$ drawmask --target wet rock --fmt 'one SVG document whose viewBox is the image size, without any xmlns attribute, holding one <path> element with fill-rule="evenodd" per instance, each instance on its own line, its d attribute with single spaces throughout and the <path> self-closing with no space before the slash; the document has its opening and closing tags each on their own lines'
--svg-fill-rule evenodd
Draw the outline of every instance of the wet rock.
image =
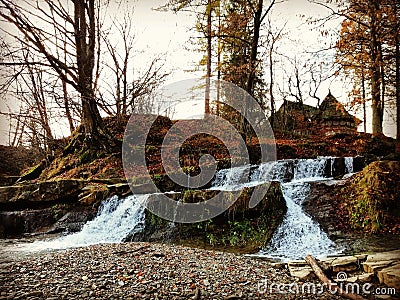
<svg viewBox="0 0 400 300">
<path fill-rule="evenodd" d="M 314 277 L 315 276 L 311 267 L 304 261 L 293 261 L 288 263 L 288 267 L 290 275 L 299 279 L 303 281 L 308 280 Z"/>
<path fill-rule="evenodd" d="M 7 210 L 12 210 L 12 208 L 18 209 L 24 206 L 29 206 L 29 204 L 41 202 L 51 202 L 72 199 L 78 195 L 81 189 L 85 186 L 85 182 L 82 180 L 74 180 L 70 179 L 66 180 L 48 181 L 30 184 L 0 187 L 0 205 Z"/>
<path fill-rule="evenodd" d="M 361 156 L 357 156 L 353 158 L 353 172 L 357 172 L 362 171 L 362 170 L 365 166 L 365 157 Z"/>
<path fill-rule="evenodd" d="M 76 211 L 71 211 L 67 213 L 54 223 L 51 227 L 45 232 L 49 234 L 53 233 L 66 232 L 77 232 L 81 230 L 84 224 L 94 218 L 96 214 L 96 209 L 84 209 Z"/>
<path fill-rule="evenodd" d="M 163 241 L 190 243 L 211 247 L 220 247 L 231 246 L 235 252 L 240 248 L 247 250 L 243 252 L 251 253 L 258 251 L 269 239 L 282 220 L 287 209 L 279 182 L 272 182 L 262 186 L 245 188 L 241 191 L 229 192 L 210 190 L 189 190 L 182 193 L 177 193 L 169 195 L 172 199 L 187 203 L 197 203 L 205 201 L 213 197 L 219 197 L 217 203 L 228 203 L 227 208 L 224 212 L 208 221 L 194 224 L 174 224 L 158 217 L 147 211 L 145 230 L 141 233 L 130 236 L 128 240 L 137 240 L 142 237 L 145 241 Z M 153 194 L 148 200 L 147 206 L 151 212 L 170 208 L 162 206 L 166 203 Z M 254 207 L 250 208 L 250 199 L 255 192 L 265 189 L 268 186 L 267 193 L 254 198 L 262 200 Z M 202 215 L 206 220 L 208 215 Z M 181 217 L 176 213 L 175 217 Z M 204 211 L 205 214 L 211 211 Z"/>
<path fill-rule="evenodd" d="M 332 268 L 333 272 L 349 272 L 354 271 L 358 269 L 358 259 L 354 256 L 347 256 L 343 257 L 339 257 L 333 260 L 331 264 L 332 264 Z"/>
<path fill-rule="evenodd" d="M 345 162 L 343 157 L 339 157 L 337 158 L 333 158 L 331 159 L 331 163 L 333 163 L 332 167 L 331 171 L 332 170 L 331 176 L 336 178 L 337 177 L 341 177 L 346 173 L 346 169 Z"/>
<path fill-rule="evenodd" d="M 392 265 L 393 266 L 383 268 L 383 269 L 377 272 L 377 276 L 378 278 L 380 283 L 383 283 L 390 287 L 392 287 L 398 290 L 400 289 L 400 262 L 397 263 Z"/>
<path fill-rule="evenodd" d="M 34 232 L 39 231 L 43 228 L 51 226 L 55 221 L 55 215 L 53 210 L 50 207 L 49 209 L 33 210 L 16 211 L 8 212 L 0 212 L 0 237 L 12 237 L 19 236 L 25 233 L 30 233 Z"/>
</svg>

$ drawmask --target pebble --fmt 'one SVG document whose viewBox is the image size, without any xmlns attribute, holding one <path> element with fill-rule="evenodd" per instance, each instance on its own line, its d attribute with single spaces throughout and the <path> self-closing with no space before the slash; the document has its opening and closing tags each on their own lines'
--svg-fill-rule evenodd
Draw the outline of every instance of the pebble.
<svg viewBox="0 0 400 300">
<path fill-rule="evenodd" d="M 36 297 L 47 299 L 145 299 L 268 299 L 287 298 L 287 295 L 260 292 L 259 285 L 262 281 L 289 284 L 295 282 L 286 268 L 277 269 L 268 262 L 236 254 L 205 250 L 173 245 L 140 242 L 136 243 L 103 244 L 65 250 L 27 255 L 13 256 L 0 282 L 0 294 L 2 298 L 31 298 Z M 338 296 L 326 292 L 321 295 L 296 295 L 295 299 L 342 299 Z M 134 251 L 146 245 L 142 251 Z"/>
</svg>

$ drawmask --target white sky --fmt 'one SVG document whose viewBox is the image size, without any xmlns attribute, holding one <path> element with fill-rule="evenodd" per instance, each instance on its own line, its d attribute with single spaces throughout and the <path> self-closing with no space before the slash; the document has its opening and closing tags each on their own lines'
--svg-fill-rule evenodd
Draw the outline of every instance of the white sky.
<svg viewBox="0 0 400 300">
<path fill-rule="evenodd" d="M 201 72 L 185 72 L 193 69 L 203 55 L 195 51 L 188 43 L 189 37 L 194 33 L 189 29 L 194 26 L 195 18 L 187 13 L 158 12 L 152 9 L 168 2 L 157 0 L 138 0 L 131 3 L 134 8 L 134 31 L 136 35 L 135 48 L 139 51 L 143 51 L 132 59 L 139 70 L 141 65 L 146 65 L 153 57 L 162 53 L 166 53 L 165 64 L 166 68 L 173 70 L 172 75 L 168 78 L 167 83 L 205 75 Z M 289 0 L 275 6 L 272 13 L 273 26 L 280 28 L 287 21 L 286 32 L 291 41 L 287 44 L 281 44 L 281 52 L 291 57 L 301 56 L 305 49 L 315 50 L 322 46 L 321 41 L 321 34 L 316 30 L 311 30 L 311 26 L 305 25 L 305 18 L 299 17 L 304 14 L 306 17 L 322 15 L 328 13 L 319 6 L 308 3 L 307 0 Z M 320 89 L 318 94 L 322 99 L 327 95 L 329 88 L 340 101 L 346 102 L 346 88 L 343 80 L 337 79 L 331 82 L 326 82 Z M 0 126 L 1 130 L 0 143 L 7 143 L 8 139 L 5 133 L 8 129 L 8 122 L 0 116 Z M 275 79 L 277 84 L 281 84 L 285 79 L 281 73 L 277 72 Z M 385 130 L 386 134 L 394 135 L 395 131 L 394 126 L 388 126 Z M 123 13 L 120 9 L 111 8 L 114 14 Z M 309 104 L 316 105 L 316 101 L 305 101 Z M 4 112 L 4 103 L 0 103 L 0 109 Z M 339 26 L 331 22 L 330 26 Z M 59 129 L 59 133 L 68 131 Z M 193 49 L 188 51 L 186 48 Z"/>
</svg>

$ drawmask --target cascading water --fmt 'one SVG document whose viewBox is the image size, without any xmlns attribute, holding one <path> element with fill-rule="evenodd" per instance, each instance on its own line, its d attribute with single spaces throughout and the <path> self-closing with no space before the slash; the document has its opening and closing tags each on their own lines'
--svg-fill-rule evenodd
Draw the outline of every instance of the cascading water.
<svg viewBox="0 0 400 300">
<path fill-rule="evenodd" d="M 337 253 L 335 245 L 313 220 L 302 211 L 302 204 L 309 192 L 310 186 L 308 182 L 318 180 L 323 180 L 332 175 L 327 168 L 333 168 L 334 158 L 328 157 L 312 159 L 284 160 L 266 163 L 258 166 L 247 165 L 218 171 L 211 189 L 218 190 L 239 190 L 245 187 L 254 186 L 272 180 L 280 181 L 284 197 L 286 201 L 288 210 L 283 222 L 277 229 L 269 243 L 258 255 L 286 260 L 301 258 L 308 254 L 318 256 Z M 145 209 L 143 203 L 147 201 L 148 195 L 132 195 L 120 200 L 115 196 L 103 202 L 95 219 L 86 223 L 80 232 L 61 237 L 51 241 L 35 242 L 28 247 L 32 250 L 59 249 L 83 246 L 101 243 L 121 242 L 129 235 L 143 230 L 145 222 Z M 353 158 L 345 158 L 346 172 L 353 172 Z"/>
<path fill-rule="evenodd" d="M 282 190 L 288 208 L 287 213 L 282 223 L 276 231 L 268 244 L 258 255 L 285 260 L 304 258 L 308 253 L 318 257 L 324 255 L 337 253 L 338 250 L 333 242 L 329 238 L 320 228 L 318 224 L 305 214 L 301 207 L 309 192 L 309 186 L 308 182 L 327 179 L 325 172 L 326 167 L 329 162 L 332 167 L 334 158 L 326 157 L 314 159 L 284 160 L 271 163 L 262 164 L 252 172 L 250 182 L 243 184 L 235 185 L 235 182 L 229 181 L 232 176 L 226 175 L 223 177 L 225 181 L 220 178 L 214 182 L 214 189 L 225 189 L 225 187 L 238 190 L 246 186 L 250 186 L 272 180 L 276 180 L 281 182 Z M 233 174 L 238 170 L 232 170 Z"/>
<path fill-rule="evenodd" d="M 345 157 L 344 159 L 347 173 L 353 173 L 354 168 L 353 165 L 353 157 Z"/>
<path fill-rule="evenodd" d="M 250 170 L 250 165 L 246 165 L 244 166 L 236 167 L 228 169 L 223 169 L 217 172 L 214 180 L 212 189 L 216 189 L 231 190 L 235 190 L 239 187 L 248 182 L 248 177 Z"/>
<path fill-rule="evenodd" d="M 101 243 L 113 243 L 122 242 L 127 235 L 133 233 L 142 231 L 144 228 L 145 220 L 144 207 L 143 203 L 147 200 L 148 195 L 132 195 L 122 199 L 118 199 L 118 197 L 114 196 L 103 202 L 96 217 L 85 224 L 80 232 L 75 233 L 50 241 L 41 241 L 33 243 L 30 248 L 35 250 L 48 249 L 58 249 L 78 247 Z"/>
<path fill-rule="evenodd" d="M 267 245 L 260 253 L 261 255 L 273 258 L 277 258 L 285 260 L 304 258 L 307 254 L 311 254 L 317 257 L 339 252 L 335 245 L 312 218 L 304 213 L 302 209 L 302 204 L 308 195 L 310 186 L 307 182 L 324 179 L 325 168 L 327 163 L 332 161 L 332 158 L 319 158 L 317 159 L 311 159 L 299 160 L 294 168 L 294 179 L 290 182 L 282 183 L 282 191 L 288 208 L 287 213 L 281 225 L 280 225 Z"/>
<path fill-rule="evenodd" d="M 282 223 L 277 229 L 272 238 L 265 248 L 261 251 L 261 255 L 273 258 L 278 258 L 284 260 L 303 258 L 308 254 L 312 254 L 315 256 L 325 255 L 337 251 L 334 244 L 320 228 L 317 223 L 302 211 L 302 204 L 306 197 L 309 191 L 309 185 L 305 182 L 294 182 L 282 184 L 282 191 L 288 208 L 287 213 Z"/>
</svg>

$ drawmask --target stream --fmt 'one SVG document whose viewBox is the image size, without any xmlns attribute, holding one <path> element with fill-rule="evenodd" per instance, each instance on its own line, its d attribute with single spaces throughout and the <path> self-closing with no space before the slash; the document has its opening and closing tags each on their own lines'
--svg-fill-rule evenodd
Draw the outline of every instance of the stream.
<svg viewBox="0 0 400 300">
<path fill-rule="evenodd" d="M 307 254 L 311 254 L 317 257 L 339 254 L 344 249 L 336 245 L 312 218 L 303 211 L 302 204 L 310 190 L 309 182 L 331 180 L 334 169 L 334 157 L 321 157 L 316 159 L 282 160 L 255 166 L 249 165 L 228 169 L 224 169 L 217 172 L 213 181 L 211 189 L 225 191 L 240 190 L 245 187 L 249 187 L 273 180 L 281 182 L 283 195 L 288 209 L 283 221 L 277 229 L 268 243 L 257 255 L 273 259 L 277 259 L 285 261 L 302 258 Z M 143 204 L 149 195 L 132 195 L 121 199 L 115 196 L 104 201 L 100 207 L 96 217 L 85 224 L 80 232 L 75 233 L 44 240 L 36 240 L 32 243 L 24 243 L 19 246 L 21 250 L 33 252 L 79 247 L 101 243 L 120 243 L 130 234 L 143 231 L 145 222 L 145 210 Z M 353 170 L 353 158 L 345 158 L 345 172 L 350 174 Z"/>
</svg>

